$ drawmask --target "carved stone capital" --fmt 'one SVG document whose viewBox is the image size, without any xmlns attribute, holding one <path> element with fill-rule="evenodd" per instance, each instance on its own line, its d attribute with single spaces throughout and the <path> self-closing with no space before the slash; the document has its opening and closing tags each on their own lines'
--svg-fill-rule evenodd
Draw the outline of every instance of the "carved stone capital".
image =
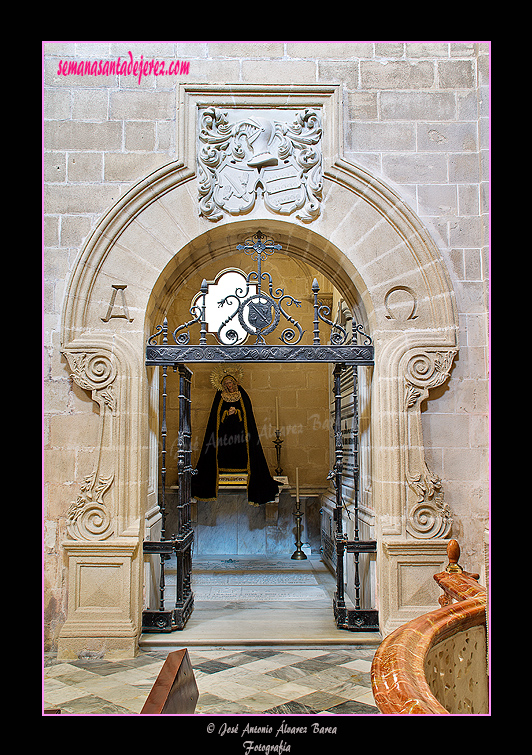
<svg viewBox="0 0 532 755">
<path fill-rule="evenodd" d="M 405 370 L 406 396 L 407 409 L 427 398 L 430 390 L 442 384 L 448 379 L 452 363 L 456 355 L 456 350 L 434 352 L 420 351 L 410 357 Z"/>
</svg>

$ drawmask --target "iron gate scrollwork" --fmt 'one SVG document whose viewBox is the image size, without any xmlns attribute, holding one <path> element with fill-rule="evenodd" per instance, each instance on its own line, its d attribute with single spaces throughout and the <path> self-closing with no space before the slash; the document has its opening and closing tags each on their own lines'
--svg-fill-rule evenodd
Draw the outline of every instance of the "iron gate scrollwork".
<svg viewBox="0 0 532 755">
<path fill-rule="evenodd" d="M 160 555 L 159 608 L 143 611 L 143 632 L 170 632 L 183 629 L 193 609 L 194 601 L 191 584 L 193 533 L 190 514 L 191 492 L 191 477 L 193 470 L 191 464 L 191 382 L 192 372 L 184 365 L 176 365 L 176 369 L 179 373 L 179 419 L 178 442 L 178 503 L 177 534 L 166 540 L 166 437 L 167 433 L 166 416 L 166 395 L 167 366 L 163 367 L 162 418 L 161 429 L 161 488 L 160 492 L 161 528 L 160 541 L 145 541 L 143 545 L 144 554 Z M 176 557 L 176 574 L 175 603 L 173 607 L 168 609 L 165 605 L 165 561 L 172 556 Z"/>
<path fill-rule="evenodd" d="M 161 497 L 162 530 L 160 541 L 145 541 L 144 553 L 160 555 L 160 582 L 159 609 L 143 611 L 143 630 L 166 632 L 183 629 L 193 609 L 194 602 L 191 581 L 193 533 L 190 517 L 192 467 L 191 463 L 190 396 L 191 372 L 185 364 L 230 362 L 321 363 L 334 364 L 335 418 L 334 422 L 335 464 L 329 475 L 336 492 L 335 521 L 336 574 L 337 587 L 333 602 L 333 613 L 338 627 L 352 631 L 378 631 L 378 611 L 360 609 L 359 554 L 376 552 L 376 540 L 360 541 L 359 536 L 358 487 L 359 469 L 358 459 L 357 380 L 354 380 L 355 425 L 354 430 L 355 465 L 354 541 L 349 541 L 343 530 L 342 501 L 343 449 L 341 426 L 340 377 L 346 366 L 352 366 L 355 376 L 357 367 L 374 365 L 374 347 L 371 339 L 353 319 L 352 334 L 340 324 L 330 319 L 330 308 L 319 301 L 319 286 L 316 279 L 312 283 L 313 321 L 312 345 L 300 344 L 304 331 L 299 322 L 287 312 L 287 307 L 300 308 L 301 302 L 274 285 L 270 273 L 263 271 L 262 265 L 280 246 L 259 231 L 237 247 L 257 262 L 257 269 L 247 274 L 246 286 L 223 298 L 218 305 L 229 310 L 215 336 L 217 343 L 207 343 L 206 298 L 209 292 L 207 281 L 203 281 L 190 312 L 192 319 L 172 330 L 173 343 L 169 343 L 167 317 L 146 343 L 146 365 L 161 367 L 163 375 L 161 433 Z M 166 448 L 166 378 L 169 365 L 178 372 L 180 380 L 178 454 L 178 533 L 166 540 L 165 521 Z M 175 607 L 165 609 L 165 561 L 171 554 L 177 557 L 177 575 Z M 353 553 L 355 580 L 355 608 L 346 604 L 344 570 L 344 553 Z M 237 334 L 230 324 L 236 319 L 247 335 L 256 338 L 253 345 L 236 344 Z M 280 335 L 281 345 L 265 344 L 265 337 L 277 328 L 282 318 L 288 323 Z M 320 330 L 322 322 L 329 327 L 329 343 L 323 345 Z M 199 325 L 198 344 L 191 344 L 190 328 Z"/>
</svg>

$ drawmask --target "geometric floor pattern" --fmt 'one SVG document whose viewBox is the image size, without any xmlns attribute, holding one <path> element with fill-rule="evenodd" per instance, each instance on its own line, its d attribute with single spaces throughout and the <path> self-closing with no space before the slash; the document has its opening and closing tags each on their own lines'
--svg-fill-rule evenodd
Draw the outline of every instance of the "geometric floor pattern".
<svg viewBox="0 0 532 755">
<path fill-rule="evenodd" d="M 371 690 L 370 670 L 374 649 L 346 650 L 313 648 L 309 649 L 293 649 L 277 652 L 273 649 L 259 650 L 246 649 L 240 652 L 214 651 L 210 658 L 201 659 L 199 654 L 194 653 L 195 659 L 194 668 L 200 692 L 197 709 L 204 713 L 258 713 L 262 714 L 295 713 L 301 714 L 327 712 L 333 714 L 364 713 L 377 712 Z"/>
<path fill-rule="evenodd" d="M 351 646 L 347 648 L 333 647 L 291 648 L 189 648 L 189 655 L 200 694 L 195 714 L 231 715 L 244 714 L 262 715 L 289 714 L 357 715 L 378 714 L 371 690 L 370 669 L 375 647 Z M 60 709 L 62 714 L 135 715 L 139 713 L 167 656 L 167 651 L 143 651 L 135 659 L 123 661 L 107 661 L 103 659 L 84 659 L 72 661 L 58 661 L 53 654 L 46 654 L 43 690 L 43 709 Z"/>
<path fill-rule="evenodd" d="M 335 579 L 318 556 L 299 562 L 283 556 L 273 559 L 218 556 L 195 560 L 192 576 L 196 607 L 184 631 L 164 635 L 141 635 L 141 653 L 133 660 L 114 661 L 93 657 L 61 662 L 51 653 L 45 657 L 43 701 L 45 709 L 60 709 L 62 714 L 138 715 L 169 652 L 186 646 L 200 693 L 196 708 L 196 714 L 227 715 L 357 715 L 378 713 L 371 690 L 370 667 L 378 642 L 336 628 L 332 614 L 332 597 L 336 588 Z M 167 562 L 167 598 L 171 602 L 175 581 L 175 563 Z"/>
</svg>

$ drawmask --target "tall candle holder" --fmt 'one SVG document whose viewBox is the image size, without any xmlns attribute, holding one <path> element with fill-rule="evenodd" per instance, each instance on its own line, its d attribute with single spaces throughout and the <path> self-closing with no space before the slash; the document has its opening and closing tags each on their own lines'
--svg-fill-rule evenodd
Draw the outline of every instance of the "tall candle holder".
<svg viewBox="0 0 532 755">
<path fill-rule="evenodd" d="M 275 430 L 276 437 L 273 441 L 276 448 L 276 456 L 277 466 L 275 471 L 278 476 L 282 475 L 283 470 L 280 463 L 281 447 L 284 441 L 280 437 L 280 429 Z"/>
<path fill-rule="evenodd" d="M 296 467 L 296 509 L 294 515 L 296 522 L 296 550 L 291 557 L 292 560 L 306 560 L 307 558 L 306 554 L 302 550 L 302 540 L 301 536 L 302 532 L 302 519 L 303 515 L 301 511 L 299 491 L 299 471 Z"/>
<path fill-rule="evenodd" d="M 275 398 L 276 420 L 276 428 L 275 432 L 276 436 L 275 440 L 273 442 L 276 448 L 276 454 L 277 466 L 275 471 L 278 476 L 282 475 L 282 468 L 280 462 L 281 448 L 283 441 L 280 437 L 279 420 L 279 404 L 278 397 Z"/>
</svg>

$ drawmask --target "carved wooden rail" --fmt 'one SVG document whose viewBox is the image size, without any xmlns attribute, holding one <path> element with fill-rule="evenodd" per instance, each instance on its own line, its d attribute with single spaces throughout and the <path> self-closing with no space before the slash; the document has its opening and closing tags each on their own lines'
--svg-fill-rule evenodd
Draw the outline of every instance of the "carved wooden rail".
<svg viewBox="0 0 532 755">
<path fill-rule="evenodd" d="M 452 539 L 447 548 L 449 563 L 445 571 L 437 574 L 433 577 L 445 593 L 439 599 L 441 608 L 417 618 L 394 631 L 380 645 L 374 658 L 371 671 L 373 692 L 377 706 L 382 714 L 411 714 L 488 713 L 488 693 L 485 632 L 487 591 L 476 582 L 480 575 L 464 572 L 458 564 L 460 546 Z"/>
</svg>

